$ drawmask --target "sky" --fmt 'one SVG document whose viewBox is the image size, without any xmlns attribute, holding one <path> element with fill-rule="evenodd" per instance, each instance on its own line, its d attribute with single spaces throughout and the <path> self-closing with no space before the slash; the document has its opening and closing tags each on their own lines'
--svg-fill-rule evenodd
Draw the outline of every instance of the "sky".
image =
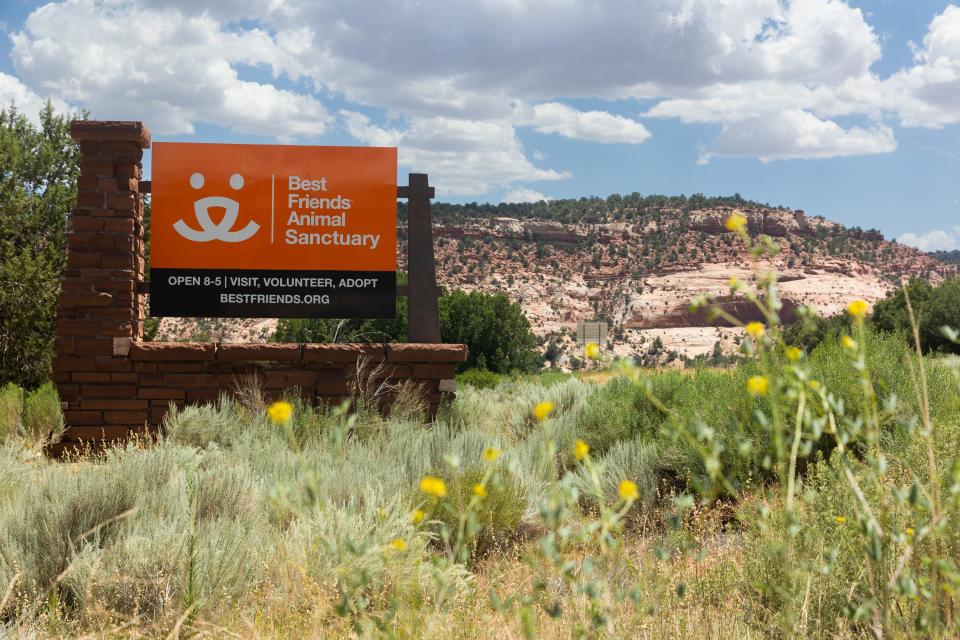
<svg viewBox="0 0 960 640">
<path fill-rule="evenodd" d="M 408 171 L 428 172 L 443 201 L 509 202 L 627 193 L 733 195 L 822 215 L 848 225 L 880 229 L 886 236 L 925 250 L 960 249 L 960 4 L 942 0 L 125 0 L 0 1 L 0 105 L 12 103 L 32 116 L 48 98 L 62 112 L 86 110 L 93 119 L 144 120 L 156 141 L 398 146 L 401 182 Z"/>
</svg>

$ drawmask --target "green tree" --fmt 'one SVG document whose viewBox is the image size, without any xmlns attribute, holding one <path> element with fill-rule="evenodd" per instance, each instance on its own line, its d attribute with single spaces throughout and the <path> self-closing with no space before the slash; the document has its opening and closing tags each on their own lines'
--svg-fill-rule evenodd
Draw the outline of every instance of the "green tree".
<svg viewBox="0 0 960 640">
<path fill-rule="evenodd" d="M 960 278 L 949 278 L 936 287 L 925 281 L 917 279 L 911 280 L 906 287 L 917 320 L 921 346 L 924 351 L 932 351 L 959 352 L 958 346 L 946 338 L 941 331 L 943 326 L 960 327 Z M 898 287 L 886 298 L 876 304 L 871 319 L 873 325 L 880 330 L 906 333 L 912 342 L 910 321 L 903 289 Z"/>
<path fill-rule="evenodd" d="M 56 308 L 65 261 L 66 232 L 75 199 L 79 157 L 78 148 L 69 136 L 70 116 L 57 115 L 49 102 L 39 115 L 39 126 L 33 124 L 13 106 L 0 110 L 0 384 L 10 381 L 29 387 L 40 385 L 50 378 L 56 324 Z"/>
<path fill-rule="evenodd" d="M 491 294 L 455 291 L 441 296 L 438 302 L 440 319 L 441 339 L 448 343 L 465 343 L 469 349 L 468 361 L 460 368 L 480 368 L 499 373 L 518 371 L 529 371 L 539 366 L 539 357 L 536 350 L 537 341 L 520 306 L 512 301 L 503 293 Z M 396 318 L 375 320 L 330 319 L 284 319 L 279 321 L 273 339 L 282 342 L 396 342 L 405 340 L 407 329 L 407 298 L 397 298 Z"/>
<path fill-rule="evenodd" d="M 530 330 L 530 325 L 519 304 L 512 302 L 505 293 L 488 294 L 477 291 L 471 292 L 455 291 L 440 298 L 440 312 L 441 337 L 444 342 L 466 344 L 470 350 L 465 368 L 477 367 L 500 373 L 515 371 L 530 371 L 539 365 L 535 337 Z"/>
</svg>

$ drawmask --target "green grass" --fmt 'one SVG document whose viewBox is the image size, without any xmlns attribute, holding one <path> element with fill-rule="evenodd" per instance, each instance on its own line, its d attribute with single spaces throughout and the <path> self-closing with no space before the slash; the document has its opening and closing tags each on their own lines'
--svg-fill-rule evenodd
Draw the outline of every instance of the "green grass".
<svg viewBox="0 0 960 640">
<path fill-rule="evenodd" d="M 807 451 L 798 508 L 790 519 L 766 487 L 775 482 L 759 445 L 748 456 L 733 455 L 739 441 L 760 439 L 765 398 L 751 398 L 742 390 L 755 364 L 727 370 L 645 372 L 599 384 L 566 377 L 501 379 L 494 385 L 465 383 L 431 428 L 412 412 L 388 418 L 297 405 L 289 428 L 271 424 L 257 404 L 224 399 L 215 406 L 193 407 L 169 414 L 161 441 L 148 445 L 133 443 L 65 464 L 38 458 L 33 442 L 58 428 L 59 406 L 49 388 L 25 395 L 11 386 L 0 391 L 0 426 L 6 435 L 0 456 L 0 632 L 17 637 L 70 637 L 96 631 L 113 636 L 166 637 L 174 631 L 248 637 L 478 637 L 523 635 L 527 609 L 539 637 L 568 637 L 592 626 L 582 585 L 598 575 L 607 596 L 597 595 L 612 616 L 608 637 L 769 637 L 788 625 L 811 637 L 870 637 L 870 628 L 849 609 L 868 590 L 857 501 L 846 485 L 841 458 L 828 446 Z M 884 418 L 883 450 L 889 465 L 889 484 L 864 485 L 868 502 L 875 503 L 926 464 L 926 452 L 909 420 L 918 410 L 902 342 L 871 335 L 868 362 L 882 401 L 894 396 L 901 400 Z M 590 470 L 571 455 L 577 438 L 586 440 L 605 504 L 617 504 L 620 481 L 636 482 L 639 495 L 616 534 L 622 543 L 605 552 L 592 540 L 571 538 L 560 545 L 562 557 L 581 582 L 568 582 L 544 558 L 545 531 L 570 532 L 597 515 Z M 960 412 L 955 385 L 944 360 L 927 360 L 932 411 L 938 426 L 937 455 L 953 456 L 960 445 Z M 446 562 L 441 529 L 454 530 L 476 483 L 483 481 L 488 447 L 502 450 L 486 499 L 479 504 L 470 564 Z M 857 407 L 863 392 L 840 346 L 827 342 L 809 356 L 812 371 L 846 406 Z M 723 467 L 738 489 L 718 502 L 691 499 L 710 477 L 698 443 L 678 436 L 678 424 L 721 444 Z M 427 500 L 416 486 L 425 474 L 445 478 L 449 492 L 443 504 Z M 911 509 L 903 505 L 884 515 L 887 529 L 903 533 L 915 525 Z M 956 566 L 960 533 L 942 538 L 941 559 Z M 560 494 L 572 496 L 580 510 L 551 515 Z M 555 405 L 548 422 L 537 422 L 531 410 L 543 400 Z M 911 599 L 904 597 L 902 629 L 911 629 Z M 753 519 L 760 505 L 773 512 L 768 520 Z M 427 511 L 423 524 L 410 519 L 417 507 Z M 949 502 L 948 522 L 956 523 L 957 502 Z M 789 534 L 796 540 L 788 551 L 776 551 Z M 670 409 L 666 412 L 651 403 L 651 394 Z"/>
</svg>

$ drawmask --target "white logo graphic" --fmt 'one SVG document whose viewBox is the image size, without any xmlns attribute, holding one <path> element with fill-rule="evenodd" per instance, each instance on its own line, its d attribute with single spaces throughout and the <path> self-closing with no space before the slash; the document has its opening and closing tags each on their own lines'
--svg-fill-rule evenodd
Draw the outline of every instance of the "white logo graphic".
<svg viewBox="0 0 960 640">
<path fill-rule="evenodd" d="M 195 201 L 194 210 L 196 218 L 202 228 L 198 231 L 187 225 L 183 219 L 177 221 L 173 226 L 180 235 L 189 240 L 197 242 L 205 242 L 216 240 L 233 243 L 245 241 L 254 235 L 261 226 L 252 220 L 243 229 L 233 232 L 232 227 L 236 223 L 239 212 L 239 203 L 232 199 L 220 196 L 211 196 Z M 234 173 L 228 181 L 232 189 L 239 190 L 245 185 L 242 175 Z M 203 187 L 205 179 L 202 173 L 194 173 L 190 178 L 191 188 L 198 189 Z M 208 212 L 211 207 L 224 209 L 225 213 L 219 224 L 213 222 Z"/>
</svg>

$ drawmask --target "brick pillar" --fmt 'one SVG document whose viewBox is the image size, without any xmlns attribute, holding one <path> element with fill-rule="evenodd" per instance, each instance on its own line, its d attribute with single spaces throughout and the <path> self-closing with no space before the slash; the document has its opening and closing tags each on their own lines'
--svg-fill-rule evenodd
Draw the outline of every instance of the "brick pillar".
<svg viewBox="0 0 960 640">
<path fill-rule="evenodd" d="M 141 122 L 101 121 L 74 121 L 70 135 L 79 143 L 81 153 L 77 200 L 68 237 L 67 265 L 59 304 L 54 378 L 64 403 L 68 441 L 126 437 L 128 429 L 146 423 L 147 403 L 136 400 L 136 376 L 128 356 L 132 340 L 142 337 L 145 297 L 137 292 L 137 282 L 144 278 L 143 198 L 139 191 L 142 151 L 150 146 L 150 133 Z"/>
</svg>

